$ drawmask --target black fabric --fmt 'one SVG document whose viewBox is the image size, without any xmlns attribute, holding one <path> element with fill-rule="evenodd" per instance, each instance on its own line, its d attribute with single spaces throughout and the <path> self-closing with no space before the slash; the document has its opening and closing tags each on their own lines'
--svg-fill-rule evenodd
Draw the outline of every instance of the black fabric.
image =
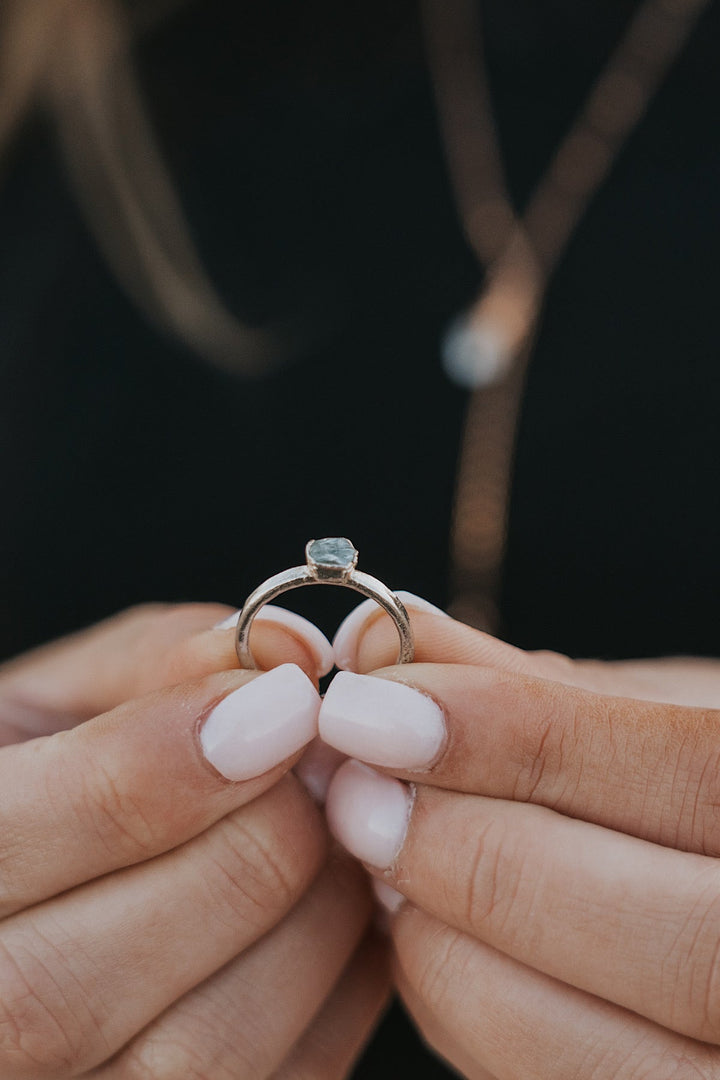
<svg viewBox="0 0 720 1080">
<path fill-rule="evenodd" d="M 299 559 L 308 536 L 349 535 L 360 550 L 364 569 L 442 605 L 448 598 L 448 543 L 453 485 L 465 398 L 440 372 L 437 343 L 445 323 L 473 296 L 482 274 L 461 235 L 440 146 L 414 5 L 271 4 L 240 7 L 214 1 L 185 8 L 140 45 L 138 63 L 150 107 L 208 269 L 232 310 L 257 321 L 303 311 L 311 342 L 289 366 L 253 383 L 220 373 L 150 326 L 118 289 L 78 213 L 45 118 L 36 115 L 13 146 L 0 192 L 0 427 L 4 521 L 0 536 L 0 655 L 7 656 L 142 599 L 217 599 L 236 604 L 262 578 Z M 693 653 L 718 655 L 720 403 L 718 296 L 720 139 L 716 119 L 720 78 L 714 47 L 720 20 L 715 2 L 583 220 L 551 285 L 520 429 L 503 602 L 503 634 L 519 645 L 608 657 Z M 522 205 L 635 4 L 494 1 L 487 5 L 488 64 L 510 185 Z M 356 1077 L 447 1076 L 394 1011 L 357 1068 Z M 288 600 L 330 632 L 354 601 L 341 590 L 304 590 Z"/>
</svg>

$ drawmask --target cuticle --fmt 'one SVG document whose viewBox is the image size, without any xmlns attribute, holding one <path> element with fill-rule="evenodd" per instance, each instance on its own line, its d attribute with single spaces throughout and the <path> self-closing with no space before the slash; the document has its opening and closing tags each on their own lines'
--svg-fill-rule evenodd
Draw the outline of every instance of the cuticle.
<svg viewBox="0 0 720 1080">
<path fill-rule="evenodd" d="M 394 866 L 405 845 L 413 812 L 417 798 L 417 785 L 411 782 L 406 784 L 409 795 L 407 802 L 406 821 L 400 845 L 391 865 Z"/>
<path fill-rule="evenodd" d="M 219 704 L 237 690 L 250 683 L 250 679 L 222 693 L 215 695 L 201 710 L 193 726 L 191 737 L 201 761 L 208 772 L 228 786 L 235 786 L 238 781 L 228 778 L 215 767 L 206 757 L 202 745 L 201 732 L 203 727 L 210 715 Z M 262 671 L 258 671 L 258 675 L 265 673 Z"/>
</svg>

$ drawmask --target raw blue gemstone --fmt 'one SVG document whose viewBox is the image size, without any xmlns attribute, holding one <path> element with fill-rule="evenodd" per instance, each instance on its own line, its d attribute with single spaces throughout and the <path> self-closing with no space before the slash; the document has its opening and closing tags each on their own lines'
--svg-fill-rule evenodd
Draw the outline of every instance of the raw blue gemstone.
<svg viewBox="0 0 720 1080">
<path fill-rule="evenodd" d="M 350 541 L 345 538 L 331 537 L 313 541 L 308 547 L 307 553 L 309 558 L 318 566 L 348 569 L 352 568 L 356 554 L 356 550 Z"/>
</svg>

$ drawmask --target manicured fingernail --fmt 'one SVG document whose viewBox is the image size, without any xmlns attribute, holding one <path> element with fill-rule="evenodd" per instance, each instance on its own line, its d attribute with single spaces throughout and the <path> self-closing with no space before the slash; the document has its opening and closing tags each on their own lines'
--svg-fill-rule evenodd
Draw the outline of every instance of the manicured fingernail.
<svg viewBox="0 0 720 1080">
<path fill-rule="evenodd" d="M 374 615 L 380 617 L 384 614 L 374 600 L 367 599 L 354 608 L 341 624 L 333 639 L 334 661 L 338 668 L 354 670 L 357 653 L 358 643 L 368 621 Z M 446 612 L 410 592 L 400 590 L 395 593 L 411 614 L 413 610 L 449 617 Z"/>
<path fill-rule="evenodd" d="M 208 716 L 199 735 L 205 757 L 222 775 L 231 780 L 244 780 L 261 775 L 299 750 L 316 736 L 320 697 L 313 684 L 296 664 L 284 664 L 255 678 L 223 698 Z"/>
<path fill-rule="evenodd" d="M 405 901 L 404 895 L 381 879 L 372 878 L 372 889 L 377 900 L 388 913 L 392 914 L 396 913 Z"/>
<path fill-rule="evenodd" d="M 327 798 L 326 809 L 329 826 L 334 836 L 351 854 L 372 866 L 384 869 L 393 863 L 403 844 L 409 821 L 413 798 L 413 790 L 399 781 L 378 773 L 359 762 L 350 760 L 340 766 L 331 783 Z"/>
<path fill-rule="evenodd" d="M 429 696 L 410 686 L 393 680 L 341 671 L 334 678 L 323 700 L 319 718 L 319 730 L 324 741 L 348 755 L 376 765 L 411 770 L 426 768 L 434 762 L 447 737 L 443 711 Z"/>
<path fill-rule="evenodd" d="M 214 625 L 213 628 L 218 630 L 229 629 L 237 625 L 240 612 L 239 610 L 234 612 L 229 616 Z"/>
<path fill-rule="evenodd" d="M 395 593 L 407 608 L 415 609 L 419 611 L 449 617 L 445 611 L 426 600 L 408 591 L 400 590 Z"/>
<path fill-rule="evenodd" d="M 307 749 L 294 769 L 296 775 L 306 788 L 314 801 L 320 805 L 324 804 L 329 786 L 333 776 L 346 756 L 336 749 L 328 745 L 321 738 L 316 738 Z"/>
<path fill-rule="evenodd" d="M 311 622 L 296 613 L 275 605 L 266 605 L 256 614 L 255 622 L 270 622 L 284 627 L 294 636 L 300 638 L 312 653 L 316 661 L 318 678 L 331 671 L 335 663 L 333 647 L 323 633 Z M 213 629 L 226 629 L 236 626 L 240 612 L 236 612 L 217 624 Z"/>
<path fill-rule="evenodd" d="M 381 879 L 371 878 L 371 884 L 377 903 L 373 916 L 374 926 L 383 934 L 389 937 L 392 933 L 392 923 L 393 917 L 405 900 L 404 896 Z"/>
</svg>

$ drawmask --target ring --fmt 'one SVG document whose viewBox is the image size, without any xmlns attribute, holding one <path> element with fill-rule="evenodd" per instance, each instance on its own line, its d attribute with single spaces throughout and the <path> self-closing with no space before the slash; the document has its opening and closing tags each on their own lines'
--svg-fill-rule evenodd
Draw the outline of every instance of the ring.
<svg viewBox="0 0 720 1080">
<path fill-rule="evenodd" d="M 236 649 L 241 666 L 252 669 L 257 667 L 249 646 L 249 635 L 254 618 L 261 608 L 283 592 L 305 585 L 336 585 L 350 588 L 376 601 L 394 620 L 400 639 L 400 649 L 397 663 L 411 663 L 414 657 L 414 642 L 407 610 L 397 596 L 379 580 L 356 569 L 358 552 L 348 538 L 330 537 L 307 542 L 305 551 L 306 564 L 288 569 L 266 580 L 249 595 L 242 608 L 237 622 Z"/>
</svg>

